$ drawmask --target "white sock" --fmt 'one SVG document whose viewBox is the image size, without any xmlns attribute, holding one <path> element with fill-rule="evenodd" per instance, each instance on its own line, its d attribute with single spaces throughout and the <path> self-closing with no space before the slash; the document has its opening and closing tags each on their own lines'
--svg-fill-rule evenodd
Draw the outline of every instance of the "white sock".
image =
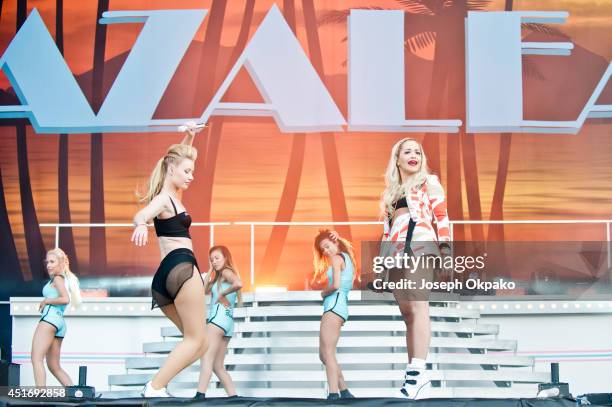
<svg viewBox="0 0 612 407">
<path fill-rule="evenodd" d="M 425 370 L 426 368 L 426 360 L 417 358 L 412 358 L 411 363 L 408 364 L 406 370 Z"/>
</svg>

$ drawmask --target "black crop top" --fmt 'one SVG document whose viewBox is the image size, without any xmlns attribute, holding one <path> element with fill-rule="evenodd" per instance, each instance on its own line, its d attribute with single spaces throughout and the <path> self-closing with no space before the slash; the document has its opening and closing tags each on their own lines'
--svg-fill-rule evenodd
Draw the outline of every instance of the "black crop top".
<svg viewBox="0 0 612 407">
<path fill-rule="evenodd" d="M 393 213 L 389 213 L 388 215 L 388 219 L 389 227 L 391 227 L 395 211 L 401 208 L 408 208 L 408 205 L 405 197 L 403 197 L 393 202 Z"/>
<path fill-rule="evenodd" d="M 393 206 L 395 210 L 402 208 L 407 208 L 408 206 L 407 202 L 405 197 L 403 197 L 397 200 L 398 201 L 393 202 Z"/>
<path fill-rule="evenodd" d="M 158 237 L 182 237 L 191 238 L 189 230 L 192 220 L 190 216 L 186 211 L 178 213 L 172 198 L 170 198 L 175 214 L 173 217 L 165 219 L 158 219 L 156 216 L 153 220 L 155 230 Z"/>
</svg>

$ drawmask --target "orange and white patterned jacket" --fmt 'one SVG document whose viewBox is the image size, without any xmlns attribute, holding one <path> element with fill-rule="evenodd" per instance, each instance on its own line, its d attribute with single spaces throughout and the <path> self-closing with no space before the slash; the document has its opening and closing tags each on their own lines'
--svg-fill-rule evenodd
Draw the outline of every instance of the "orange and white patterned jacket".
<svg viewBox="0 0 612 407">
<path fill-rule="evenodd" d="M 383 241 L 405 243 L 411 217 L 416 222 L 411 243 L 411 248 L 415 254 L 425 251 L 431 254 L 431 249 L 425 249 L 423 244 L 419 246 L 418 242 L 436 242 L 441 243 L 450 241 L 450 229 L 444 190 L 437 176 L 433 175 L 428 175 L 425 183 L 418 187 L 412 188 L 406 199 L 408 206 L 409 212 L 398 216 L 394 219 L 393 224 L 389 225 L 388 216 L 385 220 Z M 433 225 L 434 220 L 437 227 L 437 235 Z"/>
</svg>

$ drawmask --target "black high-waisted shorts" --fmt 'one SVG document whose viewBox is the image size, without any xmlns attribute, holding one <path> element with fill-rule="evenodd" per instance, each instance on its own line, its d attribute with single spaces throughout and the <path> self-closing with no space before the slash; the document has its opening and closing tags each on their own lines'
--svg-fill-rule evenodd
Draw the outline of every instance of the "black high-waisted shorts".
<svg viewBox="0 0 612 407">
<path fill-rule="evenodd" d="M 197 270 L 198 275 L 202 280 L 197 262 L 193 251 L 187 248 L 178 248 L 167 254 L 162 260 L 153 278 L 151 287 L 152 295 L 152 308 L 161 307 L 174 303 L 175 299 L 184 283 L 193 276 L 194 266 Z"/>
</svg>

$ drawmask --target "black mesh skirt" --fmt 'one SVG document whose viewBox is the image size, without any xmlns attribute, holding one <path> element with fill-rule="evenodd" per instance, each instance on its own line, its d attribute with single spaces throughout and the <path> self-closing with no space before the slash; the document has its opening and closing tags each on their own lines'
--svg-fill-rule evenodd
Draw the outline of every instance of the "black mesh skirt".
<svg viewBox="0 0 612 407">
<path fill-rule="evenodd" d="M 165 306 L 173 303 L 180 290 L 183 285 L 193 274 L 194 267 L 198 269 L 198 276 L 200 277 L 198 264 L 193 251 L 187 248 L 178 248 L 167 254 L 162 260 L 153 278 L 151 289 L 152 293 L 152 309 Z"/>
</svg>

